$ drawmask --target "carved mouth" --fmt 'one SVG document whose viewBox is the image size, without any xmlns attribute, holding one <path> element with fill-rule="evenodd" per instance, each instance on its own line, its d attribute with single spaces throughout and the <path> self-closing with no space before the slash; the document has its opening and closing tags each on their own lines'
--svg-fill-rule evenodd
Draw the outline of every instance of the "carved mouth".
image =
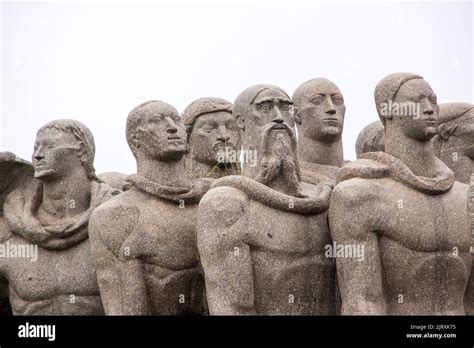
<svg viewBox="0 0 474 348">
<path fill-rule="evenodd" d="M 424 122 L 425 123 L 432 126 L 436 126 L 437 122 L 436 119 L 425 119 Z"/>
<path fill-rule="evenodd" d="M 324 120 L 323 118 L 323 123 L 330 125 L 338 125 L 339 121 L 337 118 L 325 118 Z"/>
<path fill-rule="evenodd" d="M 178 136 L 171 136 L 167 138 L 169 139 L 167 140 L 183 140 Z"/>
<path fill-rule="evenodd" d="M 273 130 L 287 130 L 287 127 L 283 124 L 277 124 L 273 126 L 270 128 Z"/>
</svg>

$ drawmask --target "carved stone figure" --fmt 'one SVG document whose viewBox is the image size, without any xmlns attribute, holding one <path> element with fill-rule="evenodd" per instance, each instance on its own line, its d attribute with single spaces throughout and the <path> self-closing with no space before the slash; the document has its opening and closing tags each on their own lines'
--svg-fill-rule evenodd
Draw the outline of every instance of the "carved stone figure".
<svg viewBox="0 0 474 348">
<path fill-rule="evenodd" d="M 10 152 L 0 152 L 0 238 L 5 238 L 9 233 L 3 218 L 3 206 L 4 200 L 8 193 L 15 189 L 21 181 L 33 176 L 33 170 L 30 163 L 19 158 L 14 154 Z M 12 315 L 12 310 L 9 302 L 8 287 L 7 280 L 0 274 L 0 315 Z M 0 257 L 5 257 L 4 253 Z"/>
<path fill-rule="evenodd" d="M 438 129 L 438 133 L 433 139 L 433 144 L 436 156 L 440 158 L 446 165 L 454 171 L 455 176 L 455 180 L 469 184 L 471 174 L 474 167 L 474 105 L 467 103 L 448 103 L 444 104 L 440 104 L 440 113 Z"/>
<path fill-rule="evenodd" d="M 469 251 L 472 241 L 469 231 L 466 205 L 469 186 L 454 181 L 454 173 L 434 155 L 429 141 L 436 134 L 439 110 L 435 94 L 427 82 L 420 76 L 408 73 L 396 73 L 381 79 L 375 90 L 375 99 L 377 110 L 385 128 L 385 152 L 371 152 L 363 154 L 360 159 L 341 168 L 332 196 L 329 213 L 330 230 L 335 243 L 345 246 L 355 245 L 365 251 L 363 261 L 346 255 L 336 259 L 343 314 L 358 315 L 461 315 L 473 312 L 472 294 L 474 283 L 472 272 L 472 256 Z M 385 112 L 387 103 L 392 104 L 413 103 L 419 105 L 419 112 L 410 116 L 395 116 Z"/>
<path fill-rule="evenodd" d="M 369 124 L 361 130 L 356 141 L 356 153 L 358 159 L 361 155 L 365 153 L 370 152 L 384 151 L 384 127 L 382 122 L 379 120 Z"/>
<path fill-rule="evenodd" d="M 219 178 L 227 175 L 240 174 L 240 148 L 241 144 L 239 130 L 232 112 L 232 103 L 220 98 L 207 97 L 198 99 L 191 103 L 185 110 L 183 114 L 183 119 L 188 135 L 188 144 L 189 150 L 187 156 L 187 173 L 190 178 Z"/>
<path fill-rule="evenodd" d="M 8 287 L 8 293 L 13 315 L 95 315 L 104 314 L 95 273 L 92 263 L 88 234 L 88 223 L 90 215 L 95 208 L 113 196 L 116 191 L 97 180 L 93 164 L 95 148 L 92 135 L 85 125 L 73 120 L 56 120 L 45 125 L 38 131 L 35 143 L 32 168 L 25 162 L 16 159 L 16 163 L 22 162 L 21 179 L 16 179 L 4 198 L 3 209 L 4 228 L 0 228 L 0 251 L 4 255 L 0 259 L 0 277 Z M 14 171 L 19 170 L 13 166 L 9 168 Z M 5 157 L 1 166 L 4 170 Z"/>
<path fill-rule="evenodd" d="M 137 162 L 137 173 L 127 177 L 131 187 L 95 210 L 91 218 L 90 229 L 93 253 L 101 295 L 106 314 L 119 315 L 170 315 L 203 313 L 204 286 L 198 256 L 196 240 L 196 223 L 198 202 L 209 187 L 209 180 L 190 181 L 185 172 L 184 157 L 186 149 L 186 130 L 181 118 L 175 108 L 161 101 L 150 101 L 137 106 L 128 115 L 126 129 L 128 143 Z"/>
<path fill-rule="evenodd" d="M 236 99 L 233 111 L 242 133 L 243 151 L 257 151 L 259 163 L 255 166 L 243 165 L 243 176 L 226 176 L 214 182 L 211 190 L 203 197 L 199 206 L 198 229 L 198 248 L 205 275 L 206 291 L 210 314 L 242 315 L 247 314 L 271 315 L 275 314 L 304 315 L 335 313 L 334 285 L 334 260 L 324 256 L 324 246 L 330 243 L 326 214 L 331 190 L 330 186 L 324 184 L 314 185 L 301 183 L 292 111 L 292 102 L 286 93 L 278 87 L 270 85 L 255 85 L 244 90 Z"/>
<path fill-rule="evenodd" d="M 311 183 L 316 183 L 320 181 L 334 182 L 338 171 L 344 164 L 342 138 L 345 112 L 346 108 L 343 97 L 338 87 L 332 82 L 324 78 L 316 78 L 305 82 L 295 90 L 292 97 L 295 108 L 295 118 L 298 130 L 298 154 L 302 171 L 302 180 Z"/>
</svg>

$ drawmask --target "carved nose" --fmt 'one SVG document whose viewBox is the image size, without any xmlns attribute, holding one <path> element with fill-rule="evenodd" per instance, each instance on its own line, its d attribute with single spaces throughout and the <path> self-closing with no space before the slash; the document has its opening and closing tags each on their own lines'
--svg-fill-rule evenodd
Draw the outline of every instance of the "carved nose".
<svg viewBox="0 0 474 348">
<path fill-rule="evenodd" d="M 227 142 L 231 139 L 230 138 L 229 136 L 221 135 L 217 137 L 217 140 L 223 142 Z"/>
<path fill-rule="evenodd" d="M 329 109 L 331 110 L 327 110 L 326 113 L 332 115 L 336 114 L 336 110 L 334 109 Z"/>
<path fill-rule="evenodd" d="M 427 115 L 431 115 L 435 112 L 434 111 L 432 107 L 431 104 L 427 98 L 424 98 L 422 102 L 423 112 L 423 114 Z"/>
<path fill-rule="evenodd" d="M 175 134 L 177 132 L 177 128 L 175 127 L 171 128 L 170 127 L 167 131 L 168 133 Z"/>
</svg>

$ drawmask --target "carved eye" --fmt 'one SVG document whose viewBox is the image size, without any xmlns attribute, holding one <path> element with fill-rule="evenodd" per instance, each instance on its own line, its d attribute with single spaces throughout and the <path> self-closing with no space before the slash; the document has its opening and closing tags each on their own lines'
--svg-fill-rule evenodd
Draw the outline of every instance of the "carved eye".
<svg viewBox="0 0 474 348">
<path fill-rule="evenodd" d="M 292 105 L 288 103 L 281 103 L 280 106 L 280 110 L 285 111 L 290 111 L 292 109 Z"/>
<path fill-rule="evenodd" d="M 312 103 L 318 105 L 316 104 L 321 104 L 324 100 L 324 96 L 322 95 L 318 95 L 311 100 Z"/>
<path fill-rule="evenodd" d="M 436 104 L 437 102 L 437 97 L 433 95 L 431 95 L 430 97 L 429 95 L 429 100 L 432 104 Z"/>
<path fill-rule="evenodd" d="M 270 102 L 265 102 L 263 103 L 258 106 L 258 110 L 264 112 L 268 112 L 273 108 L 273 104 Z"/>
<path fill-rule="evenodd" d="M 230 121 L 226 123 L 226 128 L 232 130 L 236 129 L 237 126 L 235 121 Z"/>
<path fill-rule="evenodd" d="M 331 96 L 332 100 L 332 102 L 337 105 L 341 105 L 344 101 L 342 96 L 338 94 Z"/>
</svg>

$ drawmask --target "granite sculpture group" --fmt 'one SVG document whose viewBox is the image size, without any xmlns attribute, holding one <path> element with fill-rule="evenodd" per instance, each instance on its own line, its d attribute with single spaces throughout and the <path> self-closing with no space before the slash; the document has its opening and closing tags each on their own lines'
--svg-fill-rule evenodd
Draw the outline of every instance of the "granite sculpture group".
<svg viewBox="0 0 474 348">
<path fill-rule="evenodd" d="M 9 152 L 0 152 L 0 315 L 398 315 L 474 315 L 473 241 L 474 237 L 474 104 L 452 103 L 438 105 L 435 92 L 420 75 L 396 72 L 383 78 L 375 88 L 375 104 L 380 119 L 361 130 L 356 145 L 357 161 L 344 161 L 342 137 L 346 107 L 341 90 L 332 82 L 323 78 L 312 79 L 299 86 L 291 96 L 276 85 L 257 85 L 247 88 L 232 102 L 219 98 L 201 98 L 191 103 L 181 116 L 173 106 L 161 101 L 150 101 L 133 108 L 126 121 L 126 139 L 138 166 L 134 175 L 111 172 L 96 175 L 94 167 L 95 142 L 89 129 L 79 121 L 63 119 L 53 121 L 38 129 L 31 164 Z"/>
</svg>

